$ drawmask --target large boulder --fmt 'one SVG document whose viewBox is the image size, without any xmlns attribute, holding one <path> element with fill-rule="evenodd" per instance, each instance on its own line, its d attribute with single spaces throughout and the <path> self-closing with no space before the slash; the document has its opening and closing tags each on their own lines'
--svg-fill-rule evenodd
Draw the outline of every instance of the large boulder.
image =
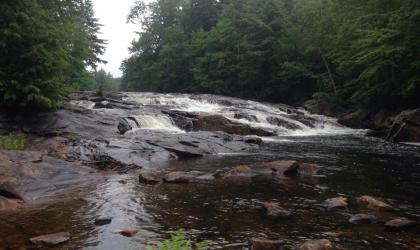
<svg viewBox="0 0 420 250">
<path fill-rule="evenodd" d="M 353 111 L 349 113 L 343 115 L 339 117 L 338 122 L 339 123 L 348 127 L 361 129 L 364 128 L 372 128 L 374 127 L 374 123 L 372 119 L 371 120 L 371 115 L 369 111 L 362 109 L 358 109 L 360 110 Z"/>
<path fill-rule="evenodd" d="M 342 113 L 342 108 L 334 104 L 326 102 L 326 101 L 319 99 L 310 99 L 304 103 L 303 107 L 310 112 L 315 114 L 319 114 L 329 116 L 337 116 L 341 111 Z"/>
<path fill-rule="evenodd" d="M 193 122 L 193 131 L 222 131 L 230 134 L 245 135 L 270 136 L 275 136 L 275 133 L 258 128 L 253 128 L 248 125 L 234 122 L 222 116 L 218 115 L 210 115 L 206 116 L 198 116 Z"/>
<path fill-rule="evenodd" d="M 415 110 L 411 110 L 405 111 L 398 115 L 391 127 L 389 131 L 387 136 L 387 140 L 395 142 L 420 142 L 420 108 Z"/>
</svg>

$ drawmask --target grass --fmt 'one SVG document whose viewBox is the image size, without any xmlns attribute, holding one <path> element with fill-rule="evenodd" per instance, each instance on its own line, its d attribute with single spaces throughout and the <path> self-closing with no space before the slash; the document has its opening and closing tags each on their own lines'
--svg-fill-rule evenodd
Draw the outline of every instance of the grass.
<svg viewBox="0 0 420 250">
<path fill-rule="evenodd" d="M 184 230 L 180 229 L 173 234 L 170 239 L 165 240 L 157 245 L 157 246 L 156 250 L 203 250 L 207 248 L 210 243 L 210 241 L 206 241 L 199 243 L 194 244 L 189 240 L 185 239 L 185 234 Z M 147 250 L 154 250 L 153 246 L 149 246 L 148 245 Z"/>
<path fill-rule="evenodd" d="M 26 136 L 22 134 L 18 134 L 16 135 L 0 136 L 0 150 L 22 150 L 25 148 L 26 142 Z"/>
</svg>

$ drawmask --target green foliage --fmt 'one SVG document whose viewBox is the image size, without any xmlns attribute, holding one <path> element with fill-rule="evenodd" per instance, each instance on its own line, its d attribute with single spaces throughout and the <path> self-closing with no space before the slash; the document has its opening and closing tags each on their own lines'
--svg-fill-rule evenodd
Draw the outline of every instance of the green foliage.
<svg viewBox="0 0 420 250">
<path fill-rule="evenodd" d="M 92 5 L 90 0 L 61 1 L 47 0 L 18 0 L 14 1 L 1 1 L 0 6 L 0 54 L 0 106 L 8 111 L 15 110 L 37 111 L 43 109 L 55 109 L 61 106 L 63 97 L 71 90 L 75 89 L 90 79 L 86 67 L 95 67 L 97 63 L 103 62 L 97 57 L 104 52 L 104 41 L 96 37 L 100 26 L 93 17 Z"/>
<path fill-rule="evenodd" d="M 186 92 L 204 92 L 275 101 L 294 103 L 314 96 L 343 104 L 376 106 L 381 107 L 398 103 L 404 107 L 418 105 L 417 99 L 420 95 L 420 48 L 420 6 L 417 0 L 360 0 L 352 1 L 330 0 L 280 0 L 194 1 L 176 0 L 172 1 L 158 0 L 150 4 L 138 3 L 132 10 L 129 19 L 142 25 L 143 29 L 138 38 L 131 46 L 132 55 L 122 63 L 123 72 L 122 89 L 130 91 Z"/>
<path fill-rule="evenodd" d="M 172 235 L 170 239 L 165 240 L 157 245 L 157 250 L 203 250 L 207 248 L 207 247 L 210 243 L 209 241 L 205 241 L 200 243 L 194 244 L 190 241 L 185 239 L 185 234 L 184 230 L 180 229 Z M 147 250 L 153 250 L 155 249 L 151 246 L 147 246 Z"/>
<path fill-rule="evenodd" d="M 26 136 L 22 134 L 16 134 L 18 135 L 0 136 L 0 150 L 22 150 L 25 148 L 26 142 Z"/>
</svg>

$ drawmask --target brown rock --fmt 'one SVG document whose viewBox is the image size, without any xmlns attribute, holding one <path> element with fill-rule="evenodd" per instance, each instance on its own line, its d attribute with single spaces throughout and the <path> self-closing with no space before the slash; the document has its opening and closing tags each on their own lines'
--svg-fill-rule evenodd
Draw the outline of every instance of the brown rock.
<svg viewBox="0 0 420 250">
<path fill-rule="evenodd" d="M 299 163 L 298 174 L 301 176 L 311 176 L 316 175 L 320 168 L 321 167 L 317 164 L 309 163 Z"/>
<path fill-rule="evenodd" d="M 338 197 L 334 198 L 326 199 L 325 204 L 328 209 L 345 209 L 348 205 L 348 199 L 345 197 Z"/>
<path fill-rule="evenodd" d="M 132 237 L 136 235 L 139 231 L 140 230 L 134 229 L 124 229 L 117 232 L 118 233 L 123 236 L 128 237 Z"/>
<path fill-rule="evenodd" d="M 357 215 L 353 215 L 349 220 L 350 223 L 357 224 L 372 224 L 376 222 L 377 220 L 377 218 L 375 216 L 367 214 L 355 214 Z"/>
<path fill-rule="evenodd" d="M 255 238 L 249 238 L 248 241 L 249 250 L 279 250 L 283 249 L 283 241 L 279 240 L 274 240 Z"/>
<path fill-rule="evenodd" d="M 298 173 L 299 163 L 296 161 L 274 161 L 272 162 L 262 163 L 258 163 L 250 166 L 253 167 L 251 168 L 258 170 L 269 169 L 278 175 L 283 175 L 288 176 L 297 175 Z"/>
<path fill-rule="evenodd" d="M 393 208 L 391 205 L 379 200 L 378 199 L 371 196 L 362 196 L 357 199 L 357 200 L 360 205 L 367 207 L 367 208 L 376 210 L 385 211 L 393 210 Z"/>
<path fill-rule="evenodd" d="M 317 240 L 310 240 L 305 242 L 297 248 L 300 250 L 327 250 L 334 249 L 334 246 L 332 242 L 326 239 L 321 239 Z"/>
<path fill-rule="evenodd" d="M 276 202 L 266 202 L 268 203 L 263 203 L 263 206 L 266 212 L 266 215 L 272 217 L 289 217 L 291 214 L 291 212 L 280 206 L 280 204 Z"/>
<path fill-rule="evenodd" d="M 420 141 L 420 108 L 415 110 L 408 110 L 403 112 L 396 117 L 390 129 L 387 136 L 387 140 L 391 141 L 400 142 L 416 142 Z"/>
<path fill-rule="evenodd" d="M 389 221 L 385 223 L 385 225 L 386 229 L 391 230 L 401 230 L 409 228 L 418 224 L 418 223 L 412 220 L 402 217 L 398 218 L 396 218 Z"/>
<path fill-rule="evenodd" d="M 69 241 L 70 239 L 70 233 L 66 232 L 60 232 L 60 233 L 44 235 L 35 237 L 30 239 L 30 240 L 33 244 L 40 245 L 58 245 Z"/>
<path fill-rule="evenodd" d="M 166 174 L 163 180 L 168 183 L 175 183 L 180 184 L 185 183 L 189 183 L 192 177 L 191 174 L 190 174 L 186 172 L 182 172 L 178 171 L 180 172 L 173 172 Z"/>
</svg>

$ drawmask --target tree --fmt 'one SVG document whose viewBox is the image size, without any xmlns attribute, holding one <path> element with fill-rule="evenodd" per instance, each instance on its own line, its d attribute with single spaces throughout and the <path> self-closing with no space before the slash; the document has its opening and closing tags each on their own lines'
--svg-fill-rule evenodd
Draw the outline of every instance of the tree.
<svg viewBox="0 0 420 250">
<path fill-rule="evenodd" d="M 87 66 L 93 67 L 100 62 L 99 55 L 103 53 L 104 41 L 95 39 L 98 30 L 93 28 L 99 24 L 93 22 L 89 23 L 85 17 L 93 15 L 92 7 L 89 1 L 18 0 L 14 1 L 4 1 L 0 3 L 0 55 L 0 106 L 4 109 L 9 111 L 16 110 L 37 111 L 45 109 L 54 109 L 60 107 L 64 96 L 71 90 L 77 88 L 80 83 L 88 81 L 89 77 Z"/>
</svg>

